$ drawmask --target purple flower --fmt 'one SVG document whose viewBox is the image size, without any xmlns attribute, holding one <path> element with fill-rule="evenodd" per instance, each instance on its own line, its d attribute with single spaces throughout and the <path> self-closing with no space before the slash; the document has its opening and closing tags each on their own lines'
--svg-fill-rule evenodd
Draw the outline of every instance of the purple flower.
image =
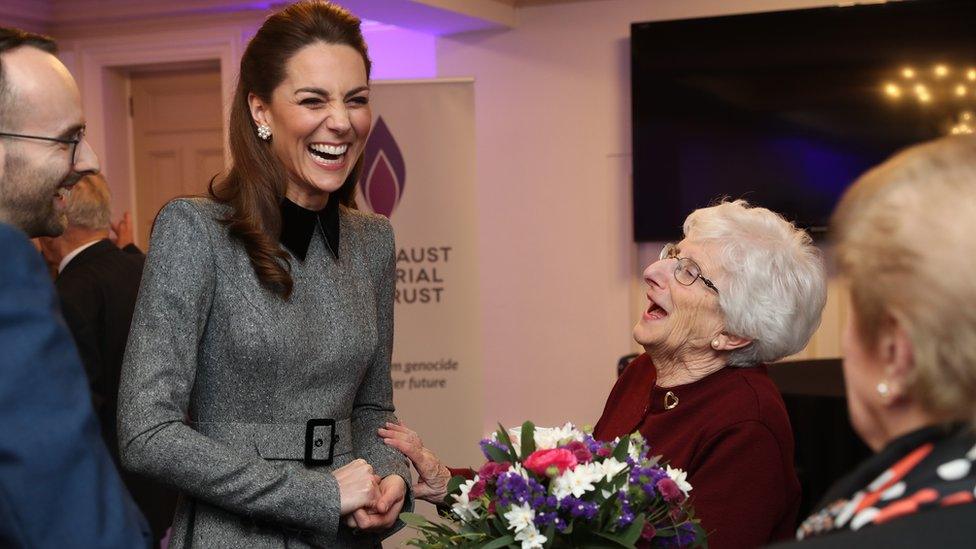
<svg viewBox="0 0 976 549">
<path fill-rule="evenodd" d="M 568 496 L 561 499 L 559 504 L 560 510 L 568 511 L 571 517 L 576 518 L 583 518 L 586 520 L 591 520 L 599 513 L 599 507 L 594 503 L 585 501 L 581 499 L 572 496 Z"/>
<path fill-rule="evenodd" d="M 590 435 L 586 435 L 583 440 L 583 442 L 587 447 L 592 454 L 596 454 L 598 450 L 604 446 L 604 443 L 600 442 L 595 439 Z"/>
<path fill-rule="evenodd" d="M 621 508 L 617 523 L 619 527 L 625 527 L 630 525 L 635 518 L 627 493 L 622 490 L 617 493 L 618 502 L 620 502 Z"/>
<path fill-rule="evenodd" d="M 536 526 L 541 530 L 549 526 L 550 525 L 554 525 L 559 518 L 557 511 L 551 511 L 549 512 L 541 512 L 537 514 L 534 520 Z"/>
</svg>

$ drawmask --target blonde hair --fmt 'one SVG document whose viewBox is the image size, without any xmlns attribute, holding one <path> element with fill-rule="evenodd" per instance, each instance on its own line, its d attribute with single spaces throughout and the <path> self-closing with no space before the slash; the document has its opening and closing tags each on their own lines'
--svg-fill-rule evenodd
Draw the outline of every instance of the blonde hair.
<svg viewBox="0 0 976 549">
<path fill-rule="evenodd" d="M 718 296 L 728 332 L 754 340 L 748 345 L 729 354 L 729 363 L 734 366 L 752 366 L 777 360 L 802 350 L 820 323 L 822 311 L 826 302 L 826 276 L 821 255 L 806 232 L 796 227 L 780 215 L 765 208 L 750 206 L 745 200 L 735 200 L 696 210 L 686 218 L 683 229 L 687 239 L 698 241 L 709 241 L 719 248 L 719 260 L 727 278 Z"/>
<path fill-rule="evenodd" d="M 858 337 L 870 348 L 877 344 L 879 335 L 896 320 L 908 333 L 914 347 L 914 372 L 909 391 L 924 410 L 944 419 L 964 419 L 976 425 L 976 136 L 945 138 L 908 148 L 863 175 L 846 191 L 831 220 L 831 230 L 837 243 L 836 258 L 841 274 L 850 281 L 852 305 L 856 311 Z"/>
</svg>

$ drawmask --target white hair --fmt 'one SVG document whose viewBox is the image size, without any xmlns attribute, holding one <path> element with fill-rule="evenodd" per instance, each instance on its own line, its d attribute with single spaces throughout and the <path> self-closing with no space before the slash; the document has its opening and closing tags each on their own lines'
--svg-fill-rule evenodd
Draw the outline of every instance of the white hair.
<svg viewBox="0 0 976 549">
<path fill-rule="evenodd" d="M 92 230 L 109 230 L 111 226 L 111 215 L 110 194 L 107 183 L 101 174 L 92 174 L 83 178 L 72 188 L 66 201 L 65 212 L 69 225 L 77 226 Z"/>
<path fill-rule="evenodd" d="M 683 230 L 686 238 L 696 242 L 708 242 L 719 251 L 717 258 L 727 277 L 720 288 L 719 303 L 725 317 L 727 332 L 751 339 L 752 343 L 730 353 L 729 364 L 735 366 L 750 366 L 772 362 L 802 350 L 819 325 L 826 298 L 826 275 L 820 251 L 813 244 L 809 235 L 779 215 L 765 208 L 750 206 L 745 200 L 735 200 L 696 210 L 685 219 Z"/>
</svg>

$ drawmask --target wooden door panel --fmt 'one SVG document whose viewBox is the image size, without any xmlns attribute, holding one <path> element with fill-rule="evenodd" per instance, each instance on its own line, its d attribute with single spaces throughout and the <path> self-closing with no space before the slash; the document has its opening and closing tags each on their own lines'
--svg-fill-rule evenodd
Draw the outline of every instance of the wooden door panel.
<svg viewBox="0 0 976 549">
<path fill-rule="evenodd" d="M 210 179 L 224 168 L 223 120 L 219 67 L 211 68 L 131 74 L 133 139 L 136 173 L 135 180 L 137 241 L 142 247 L 148 243 L 149 230 L 158 211 L 165 203 L 177 196 L 205 194 Z"/>
<path fill-rule="evenodd" d="M 143 180 L 138 188 L 137 199 L 137 212 L 140 242 L 147 243 L 152 223 L 159 209 L 170 197 L 170 183 L 181 179 L 180 153 L 178 149 L 154 150 L 144 151 L 143 158 L 144 171 L 149 180 Z"/>
<path fill-rule="evenodd" d="M 190 174 L 189 181 L 196 183 L 196 187 L 192 189 L 187 189 L 187 193 L 193 193 L 200 194 L 206 192 L 210 181 L 215 175 L 224 170 L 224 160 L 223 149 L 219 147 L 205 148 L 201 147 L 194 150 L 193 153 L 194 157 L 192 162 L 186 163 L 193 168 Z"/>
</svg>

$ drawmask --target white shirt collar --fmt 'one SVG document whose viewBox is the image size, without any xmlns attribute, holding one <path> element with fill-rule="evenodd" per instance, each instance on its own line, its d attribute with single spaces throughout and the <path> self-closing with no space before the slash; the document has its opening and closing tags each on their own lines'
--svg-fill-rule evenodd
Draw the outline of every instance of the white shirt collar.
<svg viewBox="0 0 976 549">
<path fill-rule="evenodd" d="M 72 251 L 63 257 L 58 267 L 58 273 L 60 274 L 65 268 L 75 257 L 88 248 L 99 242 L 102 239 L 98 239 L 91 242 L 82 245 Z"/>
</svg>

